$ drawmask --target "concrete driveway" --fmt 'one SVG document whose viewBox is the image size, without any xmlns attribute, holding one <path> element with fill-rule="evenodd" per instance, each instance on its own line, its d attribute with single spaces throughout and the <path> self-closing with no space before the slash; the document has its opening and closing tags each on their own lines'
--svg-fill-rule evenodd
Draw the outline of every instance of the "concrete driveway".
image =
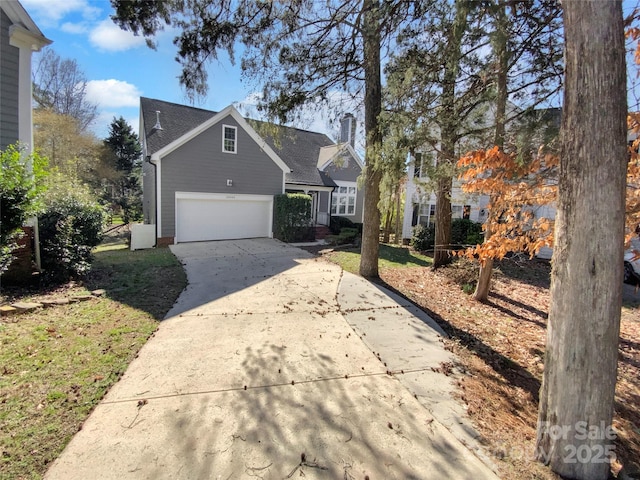
<svg viewBox="0 0 640 480">
<path fill-rule="evenodd" d="M 94 478 L 109 479 L 279 479 L 304 477 L 308 479 L 412 479 L 496 479 L 495 475 L 422 405 L 449 412 L 446 388 L 433 388 L 447 379 L 430 368 L 449 358 L 428 318 L 415 316 L 411 306 L 358 277 L 343 273 L 339 267 L 316 259 L 304 251 L 270 239 L 249 240 L 182 244 L 171 248 L 185 266 L 190 283 L 152 339 L 145 345 L 120 381 L 109 392 L 46 475 L 46 479 Z"/>
</svg>

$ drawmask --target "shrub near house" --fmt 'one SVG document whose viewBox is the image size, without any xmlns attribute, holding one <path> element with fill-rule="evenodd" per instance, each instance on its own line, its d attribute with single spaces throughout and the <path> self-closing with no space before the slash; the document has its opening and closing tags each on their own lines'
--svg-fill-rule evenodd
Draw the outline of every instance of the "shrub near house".
<svg viewBox="0 0 640 480">
<path fill-rule="evenodd" d="M 39 218 L 42 264 L 45 275 L 49 280 L 62 281 L 88 273 L 91 265 L 92 249 L 100 243 L 102 236 L 102 229 L 105 219 L 104 209 L 94 200 L 86 189 L 78 185 L 72 189 L 61 185 L 55 185 L 51 189 L 46 201 L 45 211 Z"/>
<path fill-rule="evenodd" d="M 311 215 L 311 197 L 303 194 L 282 194 L 274 196 L 274 234 L 276 238 L 285 242 L 314 241 L 314 236 Z"/>
<path fill-rule="evenodd" d="M 0 168 L 2 173 L 0 177 L 0 275 L 8 268 L 14 257 L 13 253 L 17 245 L 17 240 L 22 234 L 20 229 L 29 217 L 37 213 L 40 207 L 40 201 L 43 190 L 43 180 L 46 175 L 45 169 L 47 163 L 46 159 L 35 154 L 25 159 L 18 145 L 10 145 L 4 150 L 0 151 Z"/>
<path fill-rule="evenodd" d="M 483 239 L 482 224 L 468 219 L 454 219 L 452 222 L 452 249 L 458 249 L 468 245 L 475 245 L 483 243 Z M 414 229 L 411 244 L 416 251 L 426 251 L 434 249 L 435 239 L 435 224 L 417 225 Z"/>
</svg>

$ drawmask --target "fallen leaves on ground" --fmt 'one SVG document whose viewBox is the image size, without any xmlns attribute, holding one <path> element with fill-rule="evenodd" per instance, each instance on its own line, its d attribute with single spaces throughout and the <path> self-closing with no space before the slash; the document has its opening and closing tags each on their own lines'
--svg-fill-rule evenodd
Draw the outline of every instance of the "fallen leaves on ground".
<svg viewBox="0 0 640 480">
<path fill-rule="evenodd" d="M 451 337 L 445 344 L 456 354 L 465 373 L 458 381 L 458 397 L 466 405 L 469 416 L 481 435 L 486 449 L 498 467 L 502 478 L 535 479 L 557 479 L 556 474 L 532 459 L 535 446 L 539 391 L 544 369 L 544 356 L 547 319 L 550 299 L 549 290 L 550 264 L 544 261 L 514 258 L 497 262 L 488 303 L 482 305 L 462 290 L 472 293 L 478 270 L 477 265 L 468 260 L 460 260 L 447 267 L 436 270 L 421 267 L 380 269 L 382 284 L 409 298 L 430 314 Z M 617 431 L 616 453 L 618 460 L 611 467 L 616 473 L 623 465 L 640 457 L 640 312 L 637 298 L 622 310 L 620 354 L 614 425 Z"/>
</svg>

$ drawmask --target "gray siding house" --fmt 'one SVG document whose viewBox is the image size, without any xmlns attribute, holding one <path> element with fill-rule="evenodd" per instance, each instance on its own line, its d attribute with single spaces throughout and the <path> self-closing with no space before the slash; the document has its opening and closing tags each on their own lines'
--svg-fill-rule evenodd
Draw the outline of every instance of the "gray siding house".
<svg viewBox="0 0 640 480">
<path fill-rule="evenodd" d="M 348 136 L 346 142 L 336 144 L 323 134 L 246 119 L 232 106 L 217 112 L 142 97 L 141 101 L 140 132 L 143 154 L 143 209 L 145 224 L 155 224 L 157 244 L 162 245 L 184 242 L 273 236 L 273 196 L 286 192 L 297 192 L 309 195 L 312 201 L 312 218 L 316 225 L 328 225 L 332 215 L 347 217 L 357 223 L 362 222 L 363 195 L 356 182 L 364 166 L 353 148 L 353 138 Z M 346 116 L 342 130 L 350 133 L 355 130 L 352 117 Z"/>
<path fill-rule="evenodd" d="M 22 6 L 17 0 L 0 1 L 0 150 L 4 150 L 9 145 L 19 142 L 29 152 L 32 147 L 32 107 L 31 72 L 31 56 L 33 51 L 37 51 L 53 42 L 46 38 Z"/>
</svg>

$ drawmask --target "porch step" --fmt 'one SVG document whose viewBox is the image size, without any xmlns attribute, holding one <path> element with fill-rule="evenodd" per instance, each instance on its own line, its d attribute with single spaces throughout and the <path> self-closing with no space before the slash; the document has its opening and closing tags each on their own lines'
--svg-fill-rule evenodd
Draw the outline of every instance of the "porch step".
<svg viewBox="0 0 640 480">
<path fill-rule="evenodd" d="M 320 240 L 323 239 L 332 234 L 331 230 L 326 226 L 322 225 L 318 225 L 314 227 L 315 235 L 316 240 Z"/>
</svg>

